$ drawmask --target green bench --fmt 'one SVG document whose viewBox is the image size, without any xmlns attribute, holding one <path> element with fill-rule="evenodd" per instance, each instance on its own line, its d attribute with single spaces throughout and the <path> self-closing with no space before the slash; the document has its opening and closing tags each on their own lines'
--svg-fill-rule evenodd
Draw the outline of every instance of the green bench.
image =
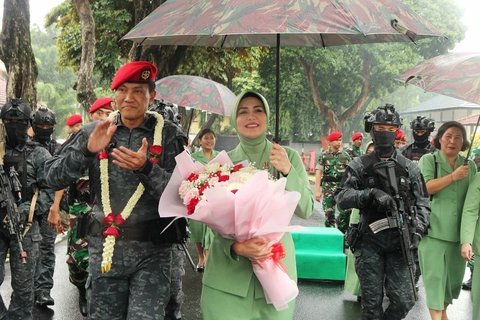
<svg viewBox="0 0 480 320">
<path fill-rule="evenodd" d="M 345 276 L 346 256 L 344 252 L 344 236 L 342 232 L 335 228 L 317 227 L 306 227 L 299 231 L 292 232 L 293 241 L 295 245 L 297 273 L 299 279 L 345 280 Z"/>
</svg>

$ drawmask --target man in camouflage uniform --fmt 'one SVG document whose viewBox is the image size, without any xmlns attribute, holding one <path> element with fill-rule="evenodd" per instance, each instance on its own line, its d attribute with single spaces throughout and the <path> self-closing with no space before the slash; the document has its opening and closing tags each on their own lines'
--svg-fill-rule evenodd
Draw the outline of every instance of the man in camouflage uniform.
<svg viewBox="0 0 480 320">
<path fill-rule="evenodd" d="M 329 146 L 328 150 L 320 155 L 317 162 L 316 171 L 316 181 L 315 179 L 316 192 L 315 197 L 318 202 L 323 197 L 323 209 L 326 217 L 325 224 L 326 227 L 336 227 L 345 234 L 349 224 L 350 211 L 339 209 L 338 219 L 335 216 L 336 202 L 334 196 L 335 191 L 344 175 L 347 164 L 351 161 L 349 154 L 341 149 L 342 145 L 342 133 L 338 131 L 333 131 L 327 138 L 329 142 Z"/>
<path fill-rule="evenodd" d="M 54 301 L 50 294 L 50 292 L 53 287 L 53 277 L 55 266 L 55 245 L 56 233 L 54 229 L 49 226 L 48 221 L 48 216 L 46 213 L 39 222 L 42 239 L 39 246 L 39 258 L 36 266 L 34 290 L 35 302 L 38 306 L 54 305 Z M 31 119 L 32 129 L 34 133 L 32 140 L 48 150 L 51 155 L 54 155 L 61 145 L 52 138 L 56 121 L 54 112 L 45 106 L 40 106 L 33 114 Z M 58 196 L 60 201 L 63 192 L 60 192 Z"/>
<path fill-rule="evenodd" d="M 87 124 L 63 147 L 62 152 L 46 163 L 48 170 L 48 182 L 54 189 L 62 189 L 78 180 L 88 165 L 93 197 L 92 219 L 88 234 L 89 252 L 89 266 L 91 293 L 89 308 L 89 317 L 93 319 L 164 319 L 164 309 L 169 298 L 172 261 L 172 243 L 178 239 L 175 227 L 170 227 L 161 233 L 173 219 L 161 219 L 158 214 L 158 201 L 174 169 L 175 161 L 174 157 L 182 151 L 185 140 L 183 135 L 176 127 L 166 120 L 162 130 L 162 149 L 156 150 L 157 158 L 148 146 L 152 145 L 156 130 L 157 120 L 154 115 L 146 112 L 149 104 L 153 102 L 155 95 L 155 85 L 156 67 L 146 61 L 134 61 L 120 67 L 112 81 L 111 88 L 115 93 L 116 106 L 119 111 L 111 120 Z M 120 225 L 103 219 L 110 213 L 103 211 L 101 192 L 106 186 L 100 184 L 100 166 L 97 154 L 104 149 L 108 156 L 108 173 L 110 202 L 113 213 L 121 213 L 139 185 L 143 185 L 145 189 L 126 221 Z M 103 232 L 112 232 L 112 228 L 118 231 L 119 236 L 111 235 L 116 238 L 110 271 L 102 271 L 102 257 L 105 238 Z"/>
<path fill-rule="evenodd" d="M 376 149 L 373 153 L 356 158 L 348 164 L 347 170 L 336 197 L 339 207 L 346 209 L 357 207 L 360 211 L 360 221 L 356 237 L 349 237 L 349 243 L 355 254 L 355 265 L 362 291 L 362 320 L 385 319 L 392 320 L 403 319 L 415 303 L 414 286 L 411 279 L 412 274 L 404 258 L 402 250 L 402 239 L 400 235 L 398 221 L 394 216 L 400 206 L 405 208 L 408 218 L 403 217 L 403 221 L 409 221 L 410 232 L 407 236 L 410 246 L 405 249 L 410 250 L 416 248 L 427 227 L 430 210 L 429 200 L 424 181 L 418 167 L 399 153 L 394 146 L 396 132 L 401 124 L 400 118 L 393 105 L 388 104 L 378 108 L 365 117 L 365 131 L 371 134 Z M 389 170 L 394 170 L 398 189 L 398 201 L 394 200 L 389 182 L 386 177 L 384 165 L 391 165 Z M 384 290 L 389 299 L 389 306 L 383 311 Z"/>
<path fill-rule="evenodd" d="M 352 145 L 351 147 L 347 149 L 347 153 L 350 155 L 351 159 L 361 156 L 363 153 L 361 147 L 363 140 L 363 134 L 360 132 L 356 132 L 351 136 L 352 141 Z"/>
<path fill-rule="evenodd" d="M 417 116 L 410 124 L 412 131 L 414 142 L 405 146 L 401 149 L 401 153 L 407 158 L 411 160 L 416 163 L 418 163 L 419 159 L 425 154 L 435 151 L 434 147 L 431 143 L 429 139 L 430 134 L 434 131 L 435 127 L 434 121 L 423 116 Z"/>
<path fill-rule="evenodd" d="M 22 263 L 20 256 L 20 249 L 15 235 L 11 235 L 5 223 L 0 224 L 0 283 L 4 281 L 5 273 L 4 266 L 8 250 L 10 255 L 11 285 L 13 290 L 8 310 L 0 296 L 0 319 L 11 319 L 26 320 L 33 319 L 34 281 L 35 264 L 38 257 L 39 244 L 41 237 L 39 232 L 38 221 L 47 213 L 53 198 L 53 191 L 48 189 L 45 180 L 44 161 L 50 157 L 49 152 L 37 142 L 27 141 L 27 131 L 30 122 L 31 108 L 26 104 L 17 99 L 13 99 L 4 105 L 0 112 L 0 116 L 5 126 L 6 136 L 5 155 L 3 159 L 3 167 L 7 175 L 15 168 L 21 187 L 20 193 L 15 192 L 14 198 L 17 203 L 21 225 L 17 226 L 20 232 L 24 234 L 22 244 L 27 254 L 26 263 Z M 33 221 L 30 216 L 30 202 L 36 198 Z M 3 202 L 0 211 L 0 221 L 4 221 L 6 215 L 5 206 Z M 38 190 L 38 198 L 34 195 Z"/>
</svg>

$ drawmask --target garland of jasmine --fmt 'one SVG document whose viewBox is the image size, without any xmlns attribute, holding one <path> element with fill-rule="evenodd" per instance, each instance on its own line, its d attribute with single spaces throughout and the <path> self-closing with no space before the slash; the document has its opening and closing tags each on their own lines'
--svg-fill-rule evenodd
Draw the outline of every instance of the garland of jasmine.
<svg viewBox="0 0 480 320">
<path fill-rule="evenodd" d="M 126 222 L 143 193 L 145 189 L 140 182 L 135 191 L 128 201 L 122 212 L 116 214 L 112 212 L 110 201 L 108 167 L 108 153 L 104 150 L 98 154 L 100 165 L 101 197 L 104 214 L 105 216 L 103 222 L 108 228 L 102 233 L 105 237 L 103 248 L 101 267 L 102 273 L 109 272 L 111 268 L 115 242 L 120 235 L 119 231 L 119 227 Z M 153 157 L 147 160 L 154 164 L 158 163 L 157 157 L 162 153 L 162 134 L 164 123 L 163 117 L 159 113 L 147 111 L 147 113 L 155 117 L 157 121 L 154 129 L 153 140 L 153 145 L 149 147 L 150 157 L 153 153 Z M 109 114 L 109 119 L 113 119 L 118 113 L 118 111 Z"/>
</svg>

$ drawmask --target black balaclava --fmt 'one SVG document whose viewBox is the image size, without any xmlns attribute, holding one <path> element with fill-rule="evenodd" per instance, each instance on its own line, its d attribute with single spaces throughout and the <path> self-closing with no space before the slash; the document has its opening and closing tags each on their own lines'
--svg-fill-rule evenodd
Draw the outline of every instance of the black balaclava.
<svg viewBox="0 0 480 320">
<path fill-rule="evenodd" d="M 22 149 L 25 145 L 28 137 L 27 132 L 29 126 L 31 113 L 31 109 L 29 105 L 23 102 L 19 99 L 14 98 L 9 102 L 2 107 L 0 111 L 0 116 L 3 121 L 5 128 L 7 136 L 6 137 L 6 142 L 9 147 L 14 148 Z"/>
<path fill-rule="evenodd" d="M 417 148 L 425 148 L 429 145 L 430 141 L 429 140 L 430 133 L 427 129 L 423 135 L 417 135 L 414 130 L 413 132 L 412 132 L 414 140 L 414 143 Z"/>
<path fill-rule="evenodd" d="M 374 144 L 374 149 L 376 154 L 381 158 L 389 158 L 393 153 L 395 149 L 394 142 L 395 142 L 396 132 L 380 131 L 375 131 L 373 127 L 370 133 L 371 133 L 372 140 Z"/>
<path fill-rule="evenodd" d="M 28 136 L 27 137 L 27 132 L 29 125 L 26 123 L 13 122 L 11 123 L 5 123 L 6 135 L 7 133 L 6 141 L 7 145 L 11 148 L 15 148 L 22 149 L 26 144 Z"/>
<path fill-rule="evenodd" d="M 34 136 L 34 140 L 39 142 L 42 143 L 46 143 L 50 141 L 51 139 L 51 135 L 53 134 L 54 130 L 54 128 L 45 129 L 35 126 L 32 127 L 35 134 Z"/>
</svg>

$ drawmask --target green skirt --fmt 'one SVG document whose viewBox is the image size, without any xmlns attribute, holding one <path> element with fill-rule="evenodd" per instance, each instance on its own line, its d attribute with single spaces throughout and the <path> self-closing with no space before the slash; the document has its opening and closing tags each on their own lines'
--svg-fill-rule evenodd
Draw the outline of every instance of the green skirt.
<svg viewBox="0 0 480 320">
<path fill-rule="evenodd" d="M 212 230 L 204 224 L 195 220 L 189 220 L 189 224 L 190 236 L 191 241 L 195 243 L 201 243 L 203 248 L 208 250 L 209 249 L 213 239 L 214 235 Z"/>
</svg>

